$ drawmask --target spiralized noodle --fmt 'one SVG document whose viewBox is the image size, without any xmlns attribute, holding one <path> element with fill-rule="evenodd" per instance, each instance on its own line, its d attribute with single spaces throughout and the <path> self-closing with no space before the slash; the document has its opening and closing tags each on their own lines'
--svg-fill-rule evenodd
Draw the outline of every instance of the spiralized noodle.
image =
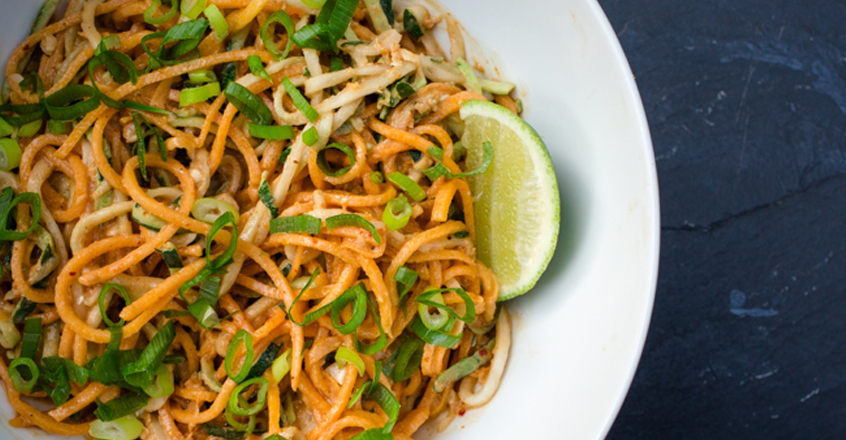
<svg viewBox="0 0 846 440">
<path fill-rule="evenodd" d="M 273 0 L 71 0 L 60 16 L 38 22 L 31 35 L 13 52 L 6 70 L 0 117 L 13 122 L 12 137 L 21 150 L 19 162 L 0 172 L 0 267 L 0 352 L 0 379 L 17 414 L 12 426 L 35 426 L 52 434 L 94 436 L 104 424 L 141 422 L 143 440 L 225 438 L 350 439 L 387 428 L 397 439 L 409 439 L 425 423 L 441 416 L 441 429 L 466 408 L 482 406 L 494 396 L 504 372 L 512 339 L 509 313 L 497 304 L 499 289 L 495 274 L 476 258 L 473 195 L 466 177 L 459 106 L 469 100 L 494 100 L 515 112 L 519 105 L 508 95 L 470 89 L 475 82 L 453 64 L 466 53 L 460 27 L 454 19 L 433 16 L 422 6 L 390 12 L 378 7 L 390 2 L 328 1 L 329 21 L 309 2 Z M 289 34 L 322 23 L 331 27 L 343 4 L 352 7 L 345 33 L 321 29 L 324 47 L 293 44 L 285 57 L 278 53 L 299 38 Z M 451 43 L 449 60 L 432 35 L 432 27 L 445 18 Z M 49 122 L 26 134 L 18 121 L 35 107 Z M 190 98 L 207 84 L 221 86 L 203 99 Z M 225 17 L 207 28 L 212 5 Z M 44 412 L 27 402 L 44 399 L 53 409 Z M 197 19 L 185 16 L 194 3 L 201 5 Z M 57 101 L 70 90 L 90 91 Z M 288 126 L 289 136 L 271 130 Z M 223 25 L 228 36 L 217 39 Z"/>
</svg>

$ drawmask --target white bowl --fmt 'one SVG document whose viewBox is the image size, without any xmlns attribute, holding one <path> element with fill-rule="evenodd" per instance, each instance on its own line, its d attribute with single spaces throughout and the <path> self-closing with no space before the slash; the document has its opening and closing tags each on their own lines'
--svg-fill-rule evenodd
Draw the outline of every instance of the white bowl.
<svg viewBox="0 0 846 440">
<path fill-rule="evenodd" d="M 544 138 L 555 166 L 561 192 L 562 226 L 557 251 L 547 271 L 531 293 L 507 303 L 514 319 L 514 337 L 508 367 L 497 395 L 487 406 L 456 419 L 447 431 L 433 436 L 430 426 L 417 437 L 459 440 L 484 438 L 593 439 L 605 437 L 622 403 L 636 368 L 648 328 L 657 278 L 659 243 L 659 216 L 657 182 L 653 152 L 642 104 L 631 72 L 618 41 L 598 4 L 593 0 L 456 0 L 444 2 L 486 54 L 475 59 L 497 67 L 501 77 L 516 83 L 525 102 L 525 117 Z M 26 34 L 40 2 L 3 0 L 3 13 L 0 17 L 0 57 L 3 61 Z M 14 414 L 5 399 L 0 398 L 0 426 L 15 439 L 46 438 L 32 431 L 12 429 L 5 422 Z"/>
</svg>

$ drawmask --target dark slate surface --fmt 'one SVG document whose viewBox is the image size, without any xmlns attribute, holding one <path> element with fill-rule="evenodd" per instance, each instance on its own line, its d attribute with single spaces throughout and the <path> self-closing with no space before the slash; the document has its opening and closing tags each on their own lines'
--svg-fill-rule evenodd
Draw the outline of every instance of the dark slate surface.
<svg viewBox="0 0 846 440">
<path fill-rule="evenodd" d="M 846 233 L 846 63 L 846 2 L 825 0 L 600 0 L 627 54 L 641 92 L 654 141 L 660 185 L 663 223 L 661 266 L 652 323 L 639 369 L 608 439 L 846 439 Z"/>
</svg>

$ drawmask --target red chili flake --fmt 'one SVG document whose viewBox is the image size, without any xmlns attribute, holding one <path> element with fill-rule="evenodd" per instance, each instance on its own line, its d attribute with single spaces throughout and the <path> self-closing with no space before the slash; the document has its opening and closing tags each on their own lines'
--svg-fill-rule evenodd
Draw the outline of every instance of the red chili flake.
<svg viewBox="0 0 846 440">
<path fill-rule="evenodd" d="M 70 272 L 69 275 L 71 276 L 75 276 L 76 274 L 76 272 Z"/>
<path fill-rule="evenodd" d="M 486 356 L 487 354 L 487 350 L 485 349 L 481 349 L 479 352 L 480 356 Z"/>
<path fill-rule="evenodd" d="M 461 409 L 458 413 L 459 416 L 464 416 L 466 412 L 466 409 Z"/>
</svg>

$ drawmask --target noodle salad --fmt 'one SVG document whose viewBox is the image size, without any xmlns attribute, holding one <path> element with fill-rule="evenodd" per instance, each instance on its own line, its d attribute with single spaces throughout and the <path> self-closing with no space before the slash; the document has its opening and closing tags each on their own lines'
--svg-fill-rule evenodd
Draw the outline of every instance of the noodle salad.
<svg viewBox="0 0 846 440">
<path fill-rule="evenodd" d="M 449 16 L 436 16 L 420 5 L 396 9 L 389 0 L 126 0 L 47 0 L 29 35 L 13 52 L 6 69 L 0 109 L 0 352 L 0 379 L 17 416 L 8 422 L 15 427 L 36 427 L 55 434 L 113 440 L 222 439 L 409 439 L 429 419 L 443 429 L 461 412 L 488 403 L 500 383 L 509 351 L 511 326 L 507 311 L 497 305 L 499 289 L 495 274 L 476 258 L 473 196 L 466 178 L 486 172 L 495 151 L 486 141 L 480 166 L 468 170 L 459 107 L 469 100 L 492 100 L 518 115 L 520 103 L 509 96 L 515 85 L 479 78 L 467 62 L 460 26 Z M 451 44 L 446 54 L 432 33 L 437 24 L 444 23 Z"/>
</svg>

